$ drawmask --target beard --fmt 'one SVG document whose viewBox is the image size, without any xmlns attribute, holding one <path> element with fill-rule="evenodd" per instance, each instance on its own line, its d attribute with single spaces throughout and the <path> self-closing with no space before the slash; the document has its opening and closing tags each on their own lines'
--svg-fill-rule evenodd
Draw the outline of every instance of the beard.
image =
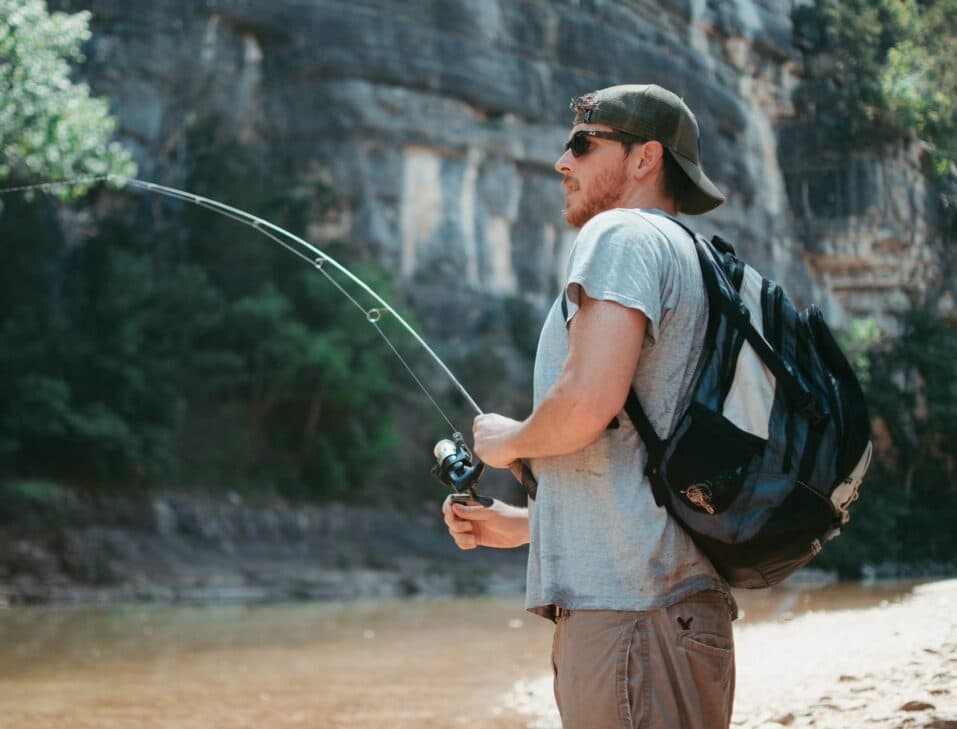
<svg viewBox="0 0 957 729">
<path fill-rule="evenodd" d="M 576 228 L 580 228 L 593 217 L 599 213 L 617 207 L 627 179 L 626 171 L 623 166 L 614 170 L 610 170 L 598 178 L 590 185 L 588 190 L 583 194 L 578 181 L 573 177 L 565 177 L 568 182 L 566 196 L 566 206 L 563 212 L 566 220 L 569 225 Z M 577 193 L 575 202 L 571 202 L 568 198 L 571 192 Z"/>
</svg>

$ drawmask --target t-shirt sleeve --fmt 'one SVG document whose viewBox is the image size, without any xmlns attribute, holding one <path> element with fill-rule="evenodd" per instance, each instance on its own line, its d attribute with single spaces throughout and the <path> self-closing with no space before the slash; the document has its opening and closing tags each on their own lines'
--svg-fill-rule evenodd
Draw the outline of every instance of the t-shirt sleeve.
<svg viewBox="0 0 957 729">
<path fill-rule="evenodd" d="M 646 338 L 653 344 L 657 335 L 662 313 L 662 291 L 666 260 L 661 233 L 642 216 L 629 211 L 612 210 L 598 214 L 584 226 L 576 239 L 570 262 L 565 290 L 568 306 L 567 324 L 578 310 L 580 288 L 594 299 L 613 301 L 623 306 L 641 311 L 647 318 Z"/>
</svg>

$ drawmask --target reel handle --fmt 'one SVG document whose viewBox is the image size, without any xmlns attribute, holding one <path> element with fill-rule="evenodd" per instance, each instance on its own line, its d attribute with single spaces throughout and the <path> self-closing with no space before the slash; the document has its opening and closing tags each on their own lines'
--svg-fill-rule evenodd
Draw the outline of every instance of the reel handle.
<svg viewBox="0 0 957 729">
<path fill-rule="evenodd" d="M 450 503 L 466 506 L 480 505 L 486 508 L 491 507 L 494 502 L 492 498 L 487 496 L 477 494 L 461 493 L 456 492 L 449 495 Z"/>
</svg>

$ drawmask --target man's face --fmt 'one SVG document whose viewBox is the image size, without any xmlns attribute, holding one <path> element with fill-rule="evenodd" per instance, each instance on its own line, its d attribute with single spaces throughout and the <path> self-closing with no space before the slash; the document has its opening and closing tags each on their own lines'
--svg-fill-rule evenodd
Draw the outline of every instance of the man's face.
<svg viewBox="0 0 957 729">
<path fill-rule="evenodd" d="M 565 190 L 565 201 L 564 216 L 571 227 L 580 227 L 598 213 L 617 207 L 624 194 L 628 181 L 626 158 L 621 142 L 588 136 L 588 147 L 585 153 L 577 157 L 567 148 L 554 165 L 556 171 L 563 175 L 563 186 Z M 576 132 L 586 130 L 613 131 L 609 126 L 598 124 L 578 124 L 570 131 L 569 140 Z"/>
</svg>

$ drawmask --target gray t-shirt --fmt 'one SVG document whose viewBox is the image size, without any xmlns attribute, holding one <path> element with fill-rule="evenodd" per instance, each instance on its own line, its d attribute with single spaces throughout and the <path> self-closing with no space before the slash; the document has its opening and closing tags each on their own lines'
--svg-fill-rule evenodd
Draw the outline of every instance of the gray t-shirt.
<svg viewBox="0 0 957 729">
<path fill-rule="evenodd" d="M 626 414 L 620 413 L 618 429 L 607 429 L 592 443 L 577 453 L 532 460 L 532 468 L 539 482 L 536 500 L 530 502 L 530 547 L 527 578 L 526 608 L 549 616 L 553 606 L 576 609 L 645 610 L 669 605 L 703 589 L 727 590 L 727 585 L 666 510 L 656 505 L 644 470 L 648 453 Z M 692 238 L 679 225 L 661 215 L 634 209 L 615 209 L 596 215 L 582 228 L 570 253 L 566 278 L 568 321 L 563 321 L 560 296 L 547 315 L 540 337 L 534 369 L 534 401 L 537 405 L 560 376 L 568 351 L 567 324 L 578 310 L 579 286 L 592 298 L 612 301 L 642 311 L 649 322 L 632 385 L 658 434 L 666 438 L 690 395 L 706 332 L 708 304 Z"/>
</svg>

